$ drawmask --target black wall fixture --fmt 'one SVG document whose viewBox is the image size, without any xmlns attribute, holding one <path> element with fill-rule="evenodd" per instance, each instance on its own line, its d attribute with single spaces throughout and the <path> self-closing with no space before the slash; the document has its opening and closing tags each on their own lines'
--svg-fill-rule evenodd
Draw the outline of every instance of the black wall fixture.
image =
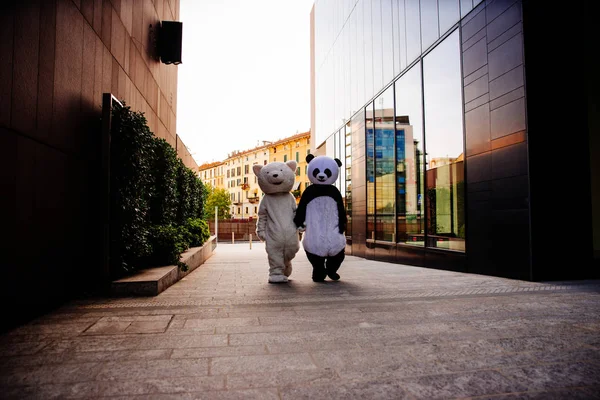
<svg viewBox="0 0 600 400">
<path fill-rule="evenodd" d="M 161 24 L 158 37 L 158 54 L 162 62 L 166 64 L 181 64 L 182 38 L 182 23 L 175 21 L 162 21 Z"/>
</svg>

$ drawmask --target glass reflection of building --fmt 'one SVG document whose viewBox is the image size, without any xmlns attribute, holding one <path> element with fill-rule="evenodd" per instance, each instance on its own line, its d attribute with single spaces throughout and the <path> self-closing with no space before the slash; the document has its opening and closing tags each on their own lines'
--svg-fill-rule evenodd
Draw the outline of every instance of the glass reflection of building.
<svg viewBox="0 0 600 400">
<path fill-rule="evenodd" d="M 524 80 L 526 54 L 548 57 L 541 51 L 535 51 L 543 41 L 543 36 L 532 36 L 529 53 L 524 52 L 523 22 L 529 16 L 529 24 L 552 32 L 552 26 L 537 16 L 540 11 L 520 0 L 484 2 L 480 0 L 316 0 L 311 14 L 312 134 L 315 153 L 337 157 L 345 163 L 337 185 L 344 195 L 349 224 L 346 233 L 349 253 L 357 256 L 423 266 L 538 280 L 545 273 L 532 273 L 531 227 L 530 190 L 546 193 L 543 172 L 530 175 L 529 160 L 547 156 L 530 152 L 526 118 L 544 125 L 548 115 L 542 110 L 535 115 L 531 112 L 544 98 L 538 94 L 536 103 L 528 104 Z M 507 252 L 506 237 L 513 237 Z M 538 76 L 532 73 L 528 83 Z M 541 70 L 545 64 L 535 64 Z"/>
</svg>

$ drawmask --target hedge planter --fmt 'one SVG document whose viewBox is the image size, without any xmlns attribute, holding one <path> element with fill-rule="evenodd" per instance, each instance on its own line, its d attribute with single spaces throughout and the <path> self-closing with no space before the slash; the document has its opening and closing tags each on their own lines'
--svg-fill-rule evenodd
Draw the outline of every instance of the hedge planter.
<svg viewBox="0 0 600 400">
<path fill-rule="evenodd" d="M 186 271 L 176 265 L 149 268 L 140 270 L 129 276 L 113 281 L 111 285 L 111 294 L 115 296 L 155 296 L 162 292 L 187 275 L 201 265 L 212 256 L 213 252 L 217 245 L 216 236 L 211 236 L 202 246 L 190 248 L 181 255 L 180 261 L 188 267 Z"/>
</svg>

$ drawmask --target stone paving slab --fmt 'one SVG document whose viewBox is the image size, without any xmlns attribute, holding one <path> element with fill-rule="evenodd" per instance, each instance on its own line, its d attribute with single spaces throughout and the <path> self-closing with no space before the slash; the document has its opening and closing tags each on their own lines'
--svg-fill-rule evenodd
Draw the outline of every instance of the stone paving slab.
<svg viewBox="0 0 600 400">
<path fill-rule="evenodd" d="M 207 262 L 155 297 L 90 298 L 75 300 L 0 337 L 0 399 L 13 399 L 317 399 L 600 399 L 600 281 L 552 282 L 529 282 L 386 263 L 347 256 L 339 272 L 342 278 L 339 282 L 312 283 L 310 266 L 302 249 L 296 256 L 290 283 L 278 285 L 267 284 L 268 265 L 263 243 L 219 244 Z"/>
</svg>

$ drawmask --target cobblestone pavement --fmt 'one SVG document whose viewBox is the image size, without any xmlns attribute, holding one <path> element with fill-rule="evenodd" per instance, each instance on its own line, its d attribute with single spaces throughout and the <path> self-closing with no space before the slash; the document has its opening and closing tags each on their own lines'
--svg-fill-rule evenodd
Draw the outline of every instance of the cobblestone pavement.
<svg viewBox="0 0 600 400">
<path fill-rule="evenodd" d="M 2 399 L 102 398 L 151 399 L 600 399 L 600 281 L 536 283 L 392 264 L 347 256 L 340 270 L 340 282 L 312 283 L 310 266 L 302 249 L 294 261 L 294 271 L 288 284 L 267 284 L 267 256 L 261 243 L 219 244 L 210 260 L 155 298 L 81 299 L 0 336 L 0 395 Z"/>
</svg>

